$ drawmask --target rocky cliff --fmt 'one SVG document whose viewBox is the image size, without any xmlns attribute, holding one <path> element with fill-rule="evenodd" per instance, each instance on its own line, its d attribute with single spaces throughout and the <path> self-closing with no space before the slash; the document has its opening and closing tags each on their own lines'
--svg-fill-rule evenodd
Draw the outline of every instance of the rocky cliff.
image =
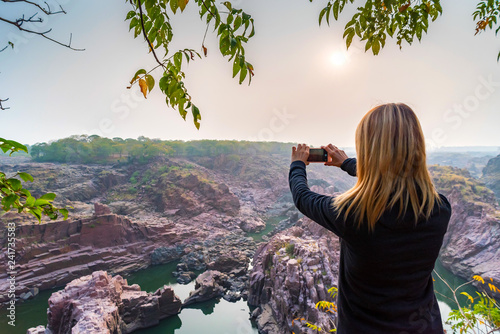
<svg viewBox="0 0 500 334">
<path fill-rule="evenodd" d="M 500 281 L 500 212 L 497 201 L 492 191 L 487 188 L 483 183 L 472 177 L 468 171 L 464 169 L 450 167 L 430 166 L 431 174 L 438 190 L 446 196 L 452 205 L 452 214 L 440 255 L 440 260 L 444 266 L 456 275 L 468 280 L 475 274 L 492 278 L 497 285 Z"/>
<path fill-rule="evenodd" d="M 318 301 L 333 301 L 329 295 L 328 289 L 337 285 L 338 270 L 339 246 L 338 238 L 333 237 L 331 232 L 304 217 L 296 226 L 277 234 L 270 239 L 268 243 L 261 245 L 254 255 L 254 266 L 250 274 L 249 293 L 248 303 L 259 308 L 251 315 L 256 319 L 260 333 L 317 333 L 306 326 L 307 321 L 324 329 L 333 329 L 333 314 L 320 311 L 315 306 Z"/>
</svg>

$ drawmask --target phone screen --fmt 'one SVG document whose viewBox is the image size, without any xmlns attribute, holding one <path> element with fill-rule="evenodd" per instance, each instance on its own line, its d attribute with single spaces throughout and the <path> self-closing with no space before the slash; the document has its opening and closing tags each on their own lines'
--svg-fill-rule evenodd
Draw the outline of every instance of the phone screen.
<svg viewBox="0 0 500 334">
<path fill-rule="evenodd" d="M 327 153 L 325 149 L 309 149 L 309 154 L 308 161 L 313 162 L 326 162 L 327 160 Z"/>
</svg>

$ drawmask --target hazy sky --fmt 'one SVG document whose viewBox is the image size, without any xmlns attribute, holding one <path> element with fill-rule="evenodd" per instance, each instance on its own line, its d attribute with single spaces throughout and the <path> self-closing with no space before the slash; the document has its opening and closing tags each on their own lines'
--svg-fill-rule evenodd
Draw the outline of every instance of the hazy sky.
<svg viewBox="0 0 500 334">
<path fill-rule="evenodd" d="M 471 16 L 477 2 L 464 0 L 442 0 L 444 14 L 431 25 L 422 42 L 404 46 L 402 52 L 391 38 L 378 56 L 363 52 L 365 45 L 355 40 L 348 53 L 342 38 L 343 28 L 353 12 L 349 10 L 330 26 L 318 26 L 318 14 L 327 1 L 287 0 L 238 0 L 233 2 L 255 17 L 256 35 L 247 45 L 247 60 L 253 64 L 256 72 L 251 85 L 240 85 L 232 77 L 232 66 L 219 53 L 214 34 L 207 37 L 208 57 L 190 64 L 186 69 L 186 86 L 203 115 L 200 131 L 196 130 L 189 114 L 186 122 L 182 120 L 177 111 L 166 107 L 164 95 L 156 87 L 146 101 L 140 94 L 137 86 L 127 91 L 126 86 L 137 69 L 154 66 L 154 61 L 142 39 L 134 39 L 124 19 L 131 6 L 123 1 L 67 0 L 61 2 L 69 14 L 49 17 L 45 26 L 53 28 L 52 36 L 65 42 L 73 32 L 73 46 L 87 49 L 82 52 L 71 51 L 40 38 L 22 35 L 14 29 L 0 22 L 0 48 L 12 39 L 18 48 L 0 53 L 0 98 L 11 98 L 4 104 L 12 109 L 0 112 L 0 136 L 30 144 L 58 139 L 76 134 L 97 134 L 108 137 L 136 138 L 141 135 L 152 138 L 171 139 L 205 139 L 270 140 L 308 143 L 314 145 L 333 143 L 339 146 L 354 146 L 354 131 L 360 119 L 372 107 L 383 102 L 404 102 L 413 107 L 420 119 L 429 147 L 483 145 L 500 146 L 500 66 L 496 60 L 500 42 L 491 30 L 474 37 L 475 25 Z M 189 3 L 184 13 L 173 18 L 175 33 L 173 49 L 189 47 L 199 50 L 205 29 L 197 16 L 195 3 Z M 14 18 L 11 4 L 0 3 L 1 15 Z"/>
</svg>

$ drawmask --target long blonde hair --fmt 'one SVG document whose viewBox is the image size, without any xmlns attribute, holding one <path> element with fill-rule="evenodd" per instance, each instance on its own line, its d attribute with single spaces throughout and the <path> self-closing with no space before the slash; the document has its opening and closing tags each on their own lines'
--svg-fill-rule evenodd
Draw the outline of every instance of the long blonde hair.
<svg viewBox="0 0 500 334">
<path fill-rule="evenodd" d="M 440 197 L 435 189 L 426 166 L 425 142 L 422 130 L 417 117 L 411 108 L 405 104 L 400 103 L 396 104 L 391 103 L 378 106 L 370 110 L 362 119 L 357 128 L 355 137 L 357 156 L 357 182 L 353 188 L 334 198 L 332 204 L 338 210 L 339 215 L 344 211 L 346 220 L 350 212 L 354 214 L 354 218 L 359 228 L 365 221 L 372 232 L 376 223 L 386 209 L 392 209 L 396 203 L 400 203 L 398 218 L 405 214 L 410 205 L 416 222 L 421 217 L 429 218 L 436 200 L 440 202 Z"/>
</svg>

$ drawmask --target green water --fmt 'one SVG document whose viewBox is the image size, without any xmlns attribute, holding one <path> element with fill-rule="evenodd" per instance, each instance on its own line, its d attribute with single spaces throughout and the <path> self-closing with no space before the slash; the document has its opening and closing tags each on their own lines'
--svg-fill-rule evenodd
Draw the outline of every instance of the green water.
<svg viewBox="0 0 500 334">
<path fill-rule="evenodd" d="M 48 300 L 51 294 L 62 289 L 64 287 L 41 291 L 35 298 L 34 298 L 25 302 L 20 302 L 16 303 L 15 316 L 16 314 L 15 328 L 7 323 L 11 320 L 7 318 L 8 313 L 4 305 L 0 310 L 0 334 L 25 334 L 28 328 L 40 325 L 47 325 L 47 316 Z"/>
<path fill-rule="evenodd" d="M 260 242 L 263 241 L 262 236 L 267 234 L 274 230 L 274 229 L 280 221 L 285 219 L 289 217 L 286 216 L 279 216 L 275 217 L 269 217 L 269 218 L 265 220 L 266 224 L 266 226 L 261 232 L 255 233 L 248 233 L 248 236 L 252 237 L 256 242 Z"/>
<path fill-rule="evenodd" d="M 434 288 L 436 292 L 436 298 L 437 298 L 443 323 L 447 320 L 448 316 L 452 309 L 457 309 L 457 304 L 449 287 L 433 273 L 434 280 Z M 458 277 L 443 267 L 439 260 L 435 264 L 435 271 L 448 283 L 450 287 L 454 289 L 463 284 L 467 282 L 466 281 Z M 469 284 L 457 290 L 456 294 L 458 300 L 461 305 L 466 305 L 467 297 L 459 293 L 466 292 L 472 296 L 476 296 L 476 289 L 470 284 Z M 452 333 L 451 327 L 445 323 L 444 328 L 450 333 Z"/>
<path fill-rule="evenodd" d="M 235 303 L 226 302 L 223 298 L 198 304 L 182 310 L 180 314 L 162 320 L 158 326 L 140 330 L 134 333 L 150 334 L 157 333 L 168 334 L 173 333 L 180 334 L 193 333 L 216 334 L 233 333 L 244 334 L 257 334 L 258 332 L 254 324 L 250 323 L 249 316 L 250 309 L 246 302 L 241 300 Z M 25 334 L 28 328 L 47 324 L 47 317 L 48 299 L 52 293 L 62 289 L 62 288 L 42 291 L 38 296 L 28 301 L 16 304 L 16 327 L 8 325 L 7 311 L 4 306 L 0 311 L 0 334 Z M 123 276 L 130 285 L 138 283 L 144 291 L 152 292 L 166 284 L 171 286 L 183 302 L 188 296 L 190 291 L 194 290 L 194 281 L 186 285 L 177 284 L 171 273 L 176 267 L 176 262 L 166 264 L 154 266 Z"/>
</svg>

